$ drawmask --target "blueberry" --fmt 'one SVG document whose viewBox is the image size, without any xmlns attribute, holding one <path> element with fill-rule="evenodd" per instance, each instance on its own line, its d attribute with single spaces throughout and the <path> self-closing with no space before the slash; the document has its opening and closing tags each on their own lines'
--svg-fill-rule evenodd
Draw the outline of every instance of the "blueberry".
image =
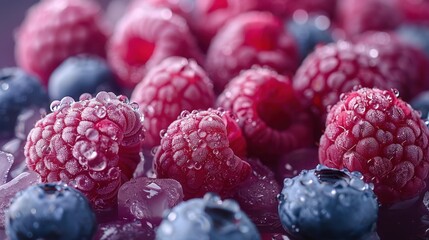
<svg viewBox="0 0 429 240">
<path fill-rule="evenodd" d="M 105 91 L 118 92 L 118 88 L 116 84 L 116 80 L 115 76 L 105 61 L 99 57 L 90 55 L 78 55 L 66 59 L 61 65 L 56 68 L 50 77 L 48 85 L 48 92 L 51 100 L 59 100 L 66 96 L 69 96 L 78 101 L 81 94 L 86 93 L 95 94 L 101 91 Z"/>
<path fill-rule="evenodd" d="M 424 51 L 427 57 L 428 55 L 429 57 L 429 27 L 427 26 L 411 24 L 404 24 L 399 27 L 396 31 L 397 34 L 401 40 L 411 45 Z"/>
<path fill-rule="evenodd" d="M 4 136 L 8 136 L 13 134 L 18 115 L 25 109 L 32 107 L 38 107 L 47 108 L 49 101 L 48 95 L 37 78 L 29 74 L 18 68 L 4 68 L 0 70 L 0 135 Z"/>
<path fill-rule="evenodd" d="M 311 53 L 318 44 L 324 43 L 328 43 L 333 42 L 333 38 L 331 33 L 330 26 L 331 24 L 329 18 L 323 15 L 309 16 L 304 12 L 299 10 L 294 15 L 294 17 L 289 20 L 286 25 L 287 30 L 294 36 L 298 45 L 299 53 L 302 61 L 307 55 Z"/>
<path fill-rule="evenodd" d="M 156 233 L 156 240 L 163 240 L 171 239 L 180 240 L 198 240 L 202 239 L 221 240 L 255 240 L 260 239 L 259 233 L 254 225 L 244 212 L 241 211 L 238 204 L 233 200 L 226 200 L 222 201 L 219 196 L 208 192 L 203 198 L 193 199 L 180 203 L 172 209 L 165 215 L 161 224 Z"/>
<path fill-rule="evenodd" d="M 305 170 L 292 179 L 288 178 L 284 179 L 284 187 L 279 197 L 279 215 L 283 226 L 286 232 L 297 239 L 339 240 L 340 239 L 363 239 L 373 233 L 377 219 L 378 207 L 377 200 L 371 186 L 363 182 L 363 176 L 358 172 L 351 173 L 346 170 L 340 170 L 328 168 L 322 165 L 318 165 L 315 169 L 309 171 Z"/>
<path fill-rule="evenodd" d="M 421 112 L 421 118 L 424 119 L 428 119 L 429 109 L 429 91 L 424 91 L 419 94 L 410 101 L 410 106 L 411 104 L 412 108 Z"/>
<path fill-rule="evenodd" d="M 94 234 L 96 229 L 96 224 L 95 215 L 85 197 L 78 191 L 62 183 L 45 183 L 31 186 L 17 194 L 12 201 L 10 206 L 6 214 L 6 233 L 11 240 L 34 239 L 83 240 L 87 239 L 90 240 Z"/>
</svg>

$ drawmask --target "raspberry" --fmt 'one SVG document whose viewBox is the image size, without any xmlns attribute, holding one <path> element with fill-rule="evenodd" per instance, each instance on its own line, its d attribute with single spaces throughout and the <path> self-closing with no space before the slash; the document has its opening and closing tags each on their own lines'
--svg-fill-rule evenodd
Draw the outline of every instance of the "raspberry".
<svg viewBox="0 0 429 240">
<path fill-rule="evenodd" d="M 150 69 L 148 73 L 142 81 L 137 85 L 132 94 L 131 100 L 139 104 L 140 110 L 146 118 L 143 125 L 147 131 L 145 135 L 144 148 L 149 149 L 160 144 L 160 131 L 165 128 L 176 119 L 183 110 L 189 110 L 189 111 L 213 107 L 215 98 L 211 81 L 207 76 L 203 69 L 197 65 L 194 61 L 179 57 L 170 57 L 161 62 L 160 64 Z"/>
<path fill-rule="evenodd" d="M 105 209 L 111 207 L 115 202 L 117 192 L 121 184 L 132 177 L 133 172 L 140 160 L 139 154 L 143 135 L 140 115 L 134 104 L 129 104 L 127 98 L 123 96 L 116 97 L 113 93 L 101 92 L 93 99 L 89 94 L 83 94 L 78 102 L 67 96 L 60 101 L 54 101 L 51 105 L 52 112 L 37 122 L 35 126 L 29 133 L 24 150 L 28 167 L 39 174 L 43 182 L 62 181 L 71 185 L 83 192 L 96 209 Z"/>
<path fill-rule="evenodd" d="M 400 23 L 402 19 L 402 16 L 400 11 L 394 3 L 394 1 L 386 0 L 341 0 L 338 1 L 337 14 L 337 24 L 351 37 L 369 30 L 391 30 L 397 27 Z"/>
<path fill-rule="evenodd" d="M 97 3 L 93 1 L 81 0 L 43 0 L 32 7 L 27 13 L 27 15 L 18 32 L 16 40 L 16 56 L 18 64 L 25 70 L 38 76 L 44 85 L 47 85 L 49 77 L 52 72 L 62 61 L 71 56 L 81 53 L 85 53 L 97 55 L 101 57 L 105 57 L 105 47 L 108 32 L 105 25 L 101 20 L 101 10 Z"/>
<path fill-rule="evenodd" d="M 294 38 L 285 29 L 281 21 L 270 13 L 262 12 L 248 12 L 238 16 L 225 25 L 214 38 L 207 53 L 206 69 L 209 75 L 214 82 L 215 92 L 221 92 L 229 81 L 243 70 L 248 69 L 254 65 L 268 66 L 282 74 L 293 74 L 299 63 L 298 49 Z"/>
<path fill-rule="evenodd" d="M 294 77 L 293 81 L 293 85 L 299 95 L 303 98 L 306 105 L 310 107 L 313 113 L 319 117 L 322 126 L 326 118 L 327 107 L 336 103 L 339 99 L 341 94 L 351 91 L 355 86 L 370 87 L 377 87 L 387 89 L 396 88 L 395 84 L 387 82 L 388 77 L 384 74 L 378 63 L 378 51 L 363 45 L 357 45 L 343 41 L 329 44 L 323 46 L 317 47 L 315 51 L 306 58 Z"/>
<path fill-rule="evenodd" d="M 202 56 L 198 49 L 194 39 L 190 32 L 185 20 L 179 16 L 166 9 L 151 8 L 147 9 L 138 8 L 127 13 L 119 22 L 108 45 L 108 59 L 113 69 L 119 77 L 119 85 L 131 88 L 141 81 L 149 69 L 157 65 L 164 59 L 171 56 L 182 56 L 188 58 L 193 58 L 200 63 L 202 62 Z"/>
<path fill-rule="evenodd" d="M 320 162 L 330 167 L 339 168 L 346 168 L 352 171 L 358 171 L 363 174 L 365 181 L 372 182 L 375 186 L 374 190 L 382 204 L 388 204 L 397 202 L 415 197 L 425 188 L 429 170 L 429 147 L 428 142 L 429 130 L 420 117 L 419 113 L 414 110 L 406 103 L 397 97 L 393 91 L 363 88 L 357 91 L 346 93 L 337 104 L 333 106 L 327 117 L 325 134 L 320 138 L 319 157 Z"/>
<path fill-rule="evenodd" d="M 301 147 L 310 145 L 313 141 L 313 137 L 310 116 L 301 106 L 289 79 L 269 69 L 263 68 L 252 68 L 243 72 L 229 83 L 222 94 L 217 98 L 217 106 L 229 111 L 236 115 L 240 120 L 240 126 L 246 139 L 248 146 L 249 154 L 255 156 L 261 156 L 261 160 L 268 160 L 264 157 L 275 155 L 279 155 Z"/>
<path fill-rule="evenodd" d="M 227 126 L 236 122 L 228 120 L 229 116 L 223 112 L 216 110 L 209 109 L 204 111 L 182 112 L 181 116 L 175 121 L 171 123 L 162 138 L 160 147 L 157 149 L 154 160 L 154 169 L 158 178 L 171 178 L 179 181 L 182 185 L 184 192 L 185 199 L 189 199 L 193 197 L 200 197 L 209 192 L 215 192 L 223 196 L 227 196 L 231 195 L 231 190 L 246 179 L 252 171 L 251 166 L 237 155 L 236 150 L 231 146 L 238 146 L 233 143 L 239 141 L 239 138 L 229 139 L 230 136 L 238 136 L 227 131 L 230 129 L 238 129 L 238 127 L 232 128 Z"/>
<path fill-rule="evenodd" d="M 379 66 L 389 77 L 389 81 L 394 84 L 397 89 L 401 92 L 401 97 L 406 100 L 408 100 L 419 93 L 424 89 L 428 89 L 429 85 L 429 81 L 427 69 L 429 65 L 429 60 L 422 51 L 401 42 L 395 34 L 384 32 L 368 32 L 358 37 L 358 43 L 367 45 L 376 50 L 380 62 Z"/>
<path fill-rule="evenodd" d="M 429 1 L 425 0 L 418 1 L 412 0 L 396 0 L 397 4 L 399 4 L 399 8 L 401 9 L 405 19 L 409 22 L 413 22 L 415 23 L 429 25 L 429 17 L 428 19 L 429 11 Z"/>
<path fill-rule="evenodd" d="M 195 33 L 203 49 L 207 50 L 209 46 L 212 39 L 216 34 L 229 20 L 238 15 L 245 12 L 257 9 L 258 5 L 258 0 L 235 1 L 236 0 L 206 0 L 204 1 L 195 1 L 195 6 L 192 12 L 192 17 L 189 23 L 190 27 Z"/>
</svg>

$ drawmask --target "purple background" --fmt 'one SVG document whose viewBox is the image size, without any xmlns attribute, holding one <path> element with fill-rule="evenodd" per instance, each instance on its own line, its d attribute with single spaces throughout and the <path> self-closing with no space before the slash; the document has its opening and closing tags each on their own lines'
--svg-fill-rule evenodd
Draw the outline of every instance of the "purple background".
<svg viewBox="0 0 429 240">
<path fill-rule="evenodd" d="M 0 0 L 0 68 L 14 66 L 16 65 L 14 57 L 14 32 L 23 20 L 26 12 L 29 7 L 39 0 Z M 110 0 L 97 0 L 104 6 L 106 6 Z"/>
</svg>

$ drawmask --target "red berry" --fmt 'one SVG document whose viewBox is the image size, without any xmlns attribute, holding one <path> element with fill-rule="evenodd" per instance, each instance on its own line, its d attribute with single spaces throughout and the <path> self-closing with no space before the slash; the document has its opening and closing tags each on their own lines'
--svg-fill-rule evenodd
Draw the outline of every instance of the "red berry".
<svg viewBox="0 0 429 240">
<path fill-rule="evenodd" d="M 429 76 L 426 68 L 429 66 L 429 60 L 422 51 L 400 41 L 393 33 L 381 32 L 367 32 L 367 33 L 360 35 L 357 42 L 361 44 L 364 44 L 378 51 L 376 53 L 380 63 L 379 65 L 382 71 L 384 71 L 386 76 L 389 76 L 389 80 L 400 92 L 402 98 L 408 100 L 429 87 Z"/>
<path fill-rule="evenodd" d="M 376 193 L 381 203 L 393 203 L 413 198 L 423 191 L 426 185 L 429 169 L 429 147 L 428 142 L 429 130 L 420 117 L 419 113 L 415 111 L 406 103 L 397 97 L 393 91 L 363 88 L 346 94 L 337 104 L 333 106 L 327 117 L 325 134 L 320 139 L 319 158 L 321 163 L 339 169 L 346 168 L 352 171 L 358 171 L 362 173 L 366 181 L 374 184 Z"/>
<path fill-rule="evenodd" d="M 143 133 L 140 114 L 136 108 L 136 104 L 129 104 L 127 98 L 123 96 L 116 97 L 113 93 L 100 92 L 94 99 L 88 94 L 81 95 L 81 101 L 75 102 L 69 97 L 63 98 L 61 102 L 57 101 L 53 102 L 51 106 L 53 111 L 37 122 L 35 126 L 29 133 L 25 147 L 25 156 L 28 167 L 40 175 L 43 182 L 62 181 L 71 185 L 83 192 L 96 209 L 110 208 L 115 202 L 118 189 L 123 183 L 132 177 L 133 172 L 140 160 L 139 155 L 143 138 Z"/>
<path fill-rule="evenodd" d="M 16 40 L 16 56 L 18 64 L 27 71 L 38 76 L 41 80 L 43 84 L 47 85 L 51 72 L 58 66 L 68 57 L 82 53 L 94 54 L 103 57 L 105 56 L 105 46 L 107 39 L 107 30 L 101 20 L 101 10 L 97 3 L 93 1 L 81 0 L 43 0 L 30 8 L 25 19 L 18 32 Z"/>
<path fill-rule="evenodd" d="M 337 10 L 337 20 L 338 24 L 349 36 L 353 36 L 369 30 L 392 30 L 400 24 L 402 17 L 400 10 L 395 6 L 394 1 L 388 0 L 339 0 Z"/>
<path fill-rule="evenodd" d="M 194 61 L 179 57 L 170 57 L 161 62 L 160 64 L 150 69 L 148 73 L 142 81 L 137 85 L 132 94 L 131 100 L 140 105 L 140 110 L 145 117 L 144 125 L 146 132 L 144 147 L 149 149 L 160 144 L 160 131 L 167 128 L 169 124 L 176 120 L 180 113 L 184 110 L 193 111 L 191 110 L 205 109 L 213 107 L 215 98 L 211 81 L 207 76 L 203 69 L 197 65 Z"/>
<path fill-rule="evenodd" d="M 319 116 L 320 124 L 323 125 L 326 118 L 327 108 L 338 101 L 342 93 L 346 93 L 359 86 L 364 87 L 377 87 L 385 89 L 396 88 L 393 82 L 388 82 L 389 77 L 385 75 L 380 66 L 377 51 L 364 45 L 357 45 L 343 41 L 337 42 L 318 47 L 315 51 L 306 58 L 294 77 L 293 86 L 306 103 L 317 116 Z"/>
<path fill-rule="evenodd" d="M 119 22 L 108 44 L 108 59 L 113 69 L 119 77 L 120 86 L 132 88 L 141 81 L 149 69 L 157 65 L 166 58 L 172 56 L 182 56 L 188 58 L 193 58 L 200 63 L 202 62 L 202 56 L 198 49 L 194 39 L 190 32 L 185 20 L 181 17 L 173 13 L 168 9 L 150 8 L 146 9 L 139 8 L 127 13 Z"/>
<path fill-rule="evenodd" d="M 212 39 L 216 34 L 229 20 L 238 15 L 245 12 L 252 10 L 256 10 L 258 6 L 258 0 L 248 0 L 244 1 L 228 0 L 205 0 L 203 1 L 195 1 L 195 6 L 192 12 L 192 17 L 189 22 L 190 26 L 195 33 L 203 49 L 207 49 L 209 46 Z"/>
<path fill-rule="evenodd" d="M 252 170 L 250 165 L 239 157 L 236 152 L 231 146 L 233 141 L 238 141 L 228 139 L 231 135 L 228 131 L 229 129 L 226 123 L 233 124 L 233 121 L 229 121 L 224 118 L 229 116 L 224 114 L 226 113 L 216 110 L 183 112 L 179 118 L 170 125 L 162 138 L 160 147 L 157 149 L 154 160 L 154 168 L 158 178 L 171 178 L 180 182 L 184 191 L 185 199 L 196 197 L 201 197 L 208 192 L 215 192 L 224 197 L 232 195 L 231 191 L 247 178 Z"/>
<path fill-rule="evenodd" d="M 266 160 L 264 157 L 268 156 L 279 155 L 301 147 L 313 144 L 313 137 L 310 116 L 301 106 L 300 102 L 296 95 L 291 82 L 288 78 L 284 77 L 269 69 L 263 68 L 254 68 L 244 71 L 231 81 L 217 100 L 217 106 L 231 112 L 237 116 L 240 121 L 239 123 L 248 144 L 249 154 L 259 156 Z"/>
<path fill-rule="evenodd" d="M 429 25 L 429 1 L 425 0 L 396 0 L 396 1 L 400 8 L 405 19 L 408 21 L 416 23 L 421 24 Z"/>
<path fill-rule="evenodd" d="M 240 15 L 228 22 L 218 33 L 214 38 L 209 48 L 206 63 L 206 69 L 209 75 L 214 82 L 215 92 L 221 92 L 229 81 L 243 70 L 251 68 L 254 65 L 267 66 L 272 68 L 282 74 L 293 74 L 299 63 L 299 57 L 296 43 L 294 39 L 285 29 L 280 19 L 267 12 L 248 12 Z"/>
</svg>

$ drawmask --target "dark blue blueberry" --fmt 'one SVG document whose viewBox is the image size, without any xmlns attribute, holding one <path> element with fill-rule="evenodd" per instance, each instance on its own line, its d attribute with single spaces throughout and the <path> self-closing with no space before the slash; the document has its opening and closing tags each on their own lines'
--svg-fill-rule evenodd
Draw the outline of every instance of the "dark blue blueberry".
<svg viewBox="0 0 429 240">
<path fill-rule="evenodd" d="M 426 54 L 428 57 L 429 55 L 429 28 L 428 26 L 418 25 L 408 24 L 404 24 L 399 27 L 396 32 L 401 40 L 423 50 Z"/>
<path fill-rule="evenodd" d="M 239 205 L 233 200 L 226 200 L 222 201 L 217 195 L 211 193 L 207 193 L 204 198 L 192 199 L 181 203 L 172 209 L 169 213 L 165 215 L 161 224 L 157 230 L 156 237 L 157 240 L 168 240 L 172 239 L 179 240 L 202 240 L 206 239 L 215 240 L 256 240 L 260 239 L 259 233 L 254 225 L 244 212 L 241 211 Z"/>
<path fill-rule="evenodd" d="M 331 24 L 329 18 L 323 15 L 309 16 L 304 12 L 297 11 L 292 18 L 288 21 L 286 26 L 288 30 L 295 38 L 299 49 L 300 59 L 303 60 L 307 55 L 311 53 L 318 44 L 321 44 L 333 42 L 332 34 L 330 28 Z"/>
<path fill-rule="evenodd" d="M 318 165 L 316 169 L 308 171 L 304 170 L 297 176 L 291 179 L 288 178 L 284 180 L 284 187 L 279 197 L 279 215 L 283 226 L 289 235 L 297 239 L 337 240 L 344 239 L 352 240 L 363 239 L 374 233 L 377 218 L 378 208 L 378 204 L 374 193 L 371 186 L 363 182 L 363 176 L 358 172 L 351 173 L 346 170 L 341 171 Z"/>
<path fill-rule="evenodd" d="M 5 223 L 6 232 L 10 240 L 36 239 L 57 240 L 90 240 L 94 234 L 97 226 L 94 214 L 86 198 L 78 191 L 62 183 L 48 183 L 31 186 L 17 194 L 12 201 L 10 206 L 6 214 L 6 225 Z"/>
<path fill-rule="evenodd" d="M 25 109 L 32 107 L 38 107 L 47 108 L 49 105 L 49 97 L 37 78 L 28 74 L 19 68 L 5 68 L 0 70 L 0 135 L 5 136 L 13 134 L 18 115 Z"/>
<path fill-rule="evenodd" d="M 414 109 L 421 112 L 421 118 L 424 119 L 428 119 L 429 107 L 429 91 L 424 91 L 419 94 L 410 101 L 410 104 L 412 107 Z"/>
<path fill-rule="evenodd" d="M 53 100 L 59 100 L 66 96 L 69 96 L 78 101 L 81 94 L 86 93 L 95 94 L 101 91 L 113 92 L 117 93 L 118 89 L 115 76 L 105 61 L 97 56 L 87 55 L 79 55 L 71 57 L 66 60 L 58 67 L 54 71 L 49 79 L 48 88 L 49 97 Z"/>
</svg>

